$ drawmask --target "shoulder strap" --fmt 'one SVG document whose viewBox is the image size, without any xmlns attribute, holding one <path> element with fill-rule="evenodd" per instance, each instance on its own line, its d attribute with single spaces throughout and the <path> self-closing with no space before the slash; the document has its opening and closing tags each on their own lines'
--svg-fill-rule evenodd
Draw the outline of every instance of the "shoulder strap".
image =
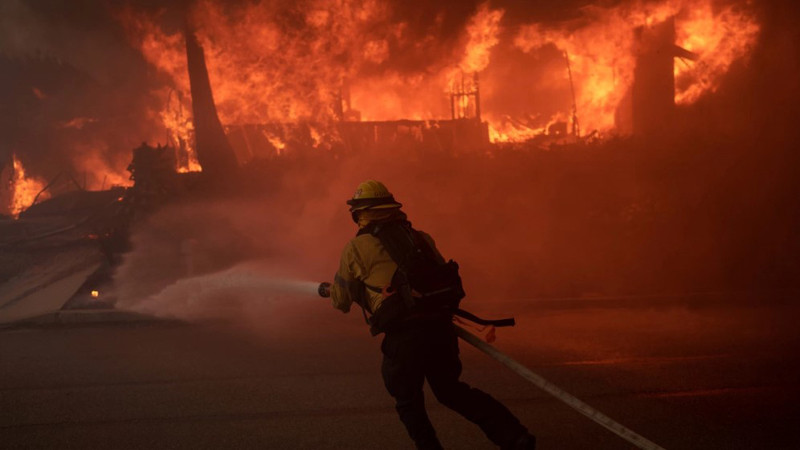
<svg viewBox="0 0 800 450">
<path fill-rule="evenodd" d="M 406 307 L 410 309 L 414 308 L 416 302 L 412 294 L 408 276 L 412 268 L 412 262 L 421 250 L 415 237 L 416 233 L 409 221 L 394 221 L 383 223 L 376 223 L 371 229 L 371 233 L 378 238 L 387 252 L 398 267 L 392 279 L 392 284 L 397 290 Z"/>
<path fill-rule="evenodd" d="M 433 261 L 437 259 L 432 248 L 419 232 L 412 227 L 410 222 L 403 220 L 401 221 L 397 220 L 395 221 L 371 223 L 359 231 L 359 235 L 368 233 L 378 238 L 395 263 L 404 271 L 408 272 L 412 261 L 416 257 L 421 253 L 427 258 Z"/>
</svg>

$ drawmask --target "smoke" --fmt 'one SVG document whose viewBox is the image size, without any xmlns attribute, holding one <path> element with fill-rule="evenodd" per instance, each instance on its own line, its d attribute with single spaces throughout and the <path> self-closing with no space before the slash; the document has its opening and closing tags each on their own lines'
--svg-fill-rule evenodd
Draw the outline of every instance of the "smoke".
<svg viewBox="0 0 800 450">
<path fill-rule="evenodd" d="M 307 327 L 315 315 L 335 312 L 328 301 L 319 297 L 315 291 L 320 281 L 332 280 L 339 252 L 347 238 L 349 229 L 345 208 L 338 208 L 340 202 L 327 198 L 325 190 L 304 189 L 300 179 L 296 185 L 290 180 L 277 179 L 282 186 L 280 195 L 260 193 L 252 197 L 186 200 L 165 207 L 134 225 L 131 238 L 132 249 L 125 254 L 114 275 L 113 289 L 104 290 L 117 299 L 116 307 L 145 313 L 191 321 L 222 321 L 246 328 L 258 334 L 295 336 L 300 323 Z M 336 321 L 325 319 L 319 326 Z M 339 212 L 335 221 L 330 215 Z"/>
<path fill-rule="evenodd" d="M 422 155 L 414 152 L 297 155 L 261 169 L 260 176 L 270 182 L 248 197 L 200 200 L 167 206 L 135 227 L 132 251 L 126 254 L 115 279 L 122 303 L 152 297 L 180 279 L 219 273 L 246 261 L 260 260 L 266 279 L 330 281 L 338 267 L 340 251 L 356 231 L 345 204 L 359 182 L 369 178 L 384 181 L 416 227 L 431 234 L 443 255 L 459 262 L 467 293 L 465 305 L 499 299 L 717 290 L 790 286 L 797 273 L 797 242 L 790 230 L 798 221 L 797 213 L 780 207 L 782 199 L 767 191 L 751 192 L 739 181 L 743 177 L 762 184 L 759 173 L 736 165 L 736 156 L 748 151 L 746 146 L 731 147 L 727 141 L 706 140 L 699 146 L 692 135 L 656 143 L 616 141 L 563 153 L 498 151 L 489 158 L 482 154 L 445 155 L 430 149 Z M 772 225 L 770 233 L 757 225 L 780 216 L 782 226 Z M 719 153 L 736 151 L 726 160 Z"/>
</svg>

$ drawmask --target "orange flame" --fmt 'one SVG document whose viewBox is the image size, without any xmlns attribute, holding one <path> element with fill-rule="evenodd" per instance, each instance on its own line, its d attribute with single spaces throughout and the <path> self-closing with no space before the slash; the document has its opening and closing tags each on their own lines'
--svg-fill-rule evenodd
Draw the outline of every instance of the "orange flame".
<svg viewBox="0 0 800 450">
<path fill-rule="evenodd" d="M 760 29 L 753 15 L 745 9 L 732 6 L 713 8 L 713 0 L 659 0 L 652 2 L 636 0 L 611 8 L 585 7 L 581 19 L 553 27 L 530 23 L 509 34 L 503 29 L 505 12 L 482 3 L 463 29 L 456 45 L 441 50 L 439 59 L 421 68 L 409 69 L 402 67 L 408 52 L 444 44 L 434 34 L 418 36 L 406 22 L 395 20 L 389 3 L 367 0 L 310 0 L 306 11 L 288 10 L 278 2 L 256 1 L 225 7 L 211 0 L 200 0 L 191 11 L 191 21 L 204 48 L 213 92 L 220 119 L 225 126 L 302 121 L 316 123 L 314 142 L 326 141 L 319 136 L 336 135 L 335 127 L 327 126 L 340 118 L 345 103 L 344 120 L 438 119 L 451 116 L 447 98 L 454 82 L 465 74 L 490 71 L 498 49 L 529 53 L 553 45 L 570 58 L 577 114 L 584 132 L 614 133 L 617 108 L 632 84 L 635 65 L 634 29 L 676 17 L 676 44 L 700 55 L 696 62 L 676 61 L 676 104 L 689 105 L 708 92 L 714 92 L 734 62 L 745 59 L 753 47 Z M 176 147 L 184 146 L 190 157 L 183 171 L 200 169 L 190 143 L 189 85 L 182 33 L 164 31 L 157 18 L 129 11 L 120 18 L 146 60 L 169 78 L 171 90 L 182 93 L 157 112 Z M 569 107 L 553 113 L 555 106 L 547 114 L 531 113 L 537 120 L 526 120 L 484 108 L 492 141 L 521 141 L 546 133 L 551 124 L 568 121 L 572 114 Z M 545 83 L 569 86 L 565 64 L 531 68 L 546 72 Z M 291 26 L 283 19 L 293 17 Z M 491 97 L 489 89 L 480 95 Z"/>
<path fill-rule="evenodd" d="M 674 0 L 647 4 L 639 2 L 611 9 L 586 8 L 588 19 L 576 28 L 548 29 L 536 24 L 522 27 L 515 40 L 515 44 L 526 53 L 550 44 L 569 54 L 575 85 L 577 109 L 585 130 L 613 131 L 615 110 L 632 83 L 635 64 L 633 45 L 634 29 L 640 26 L 659 23 L 675 15 L 676 21 L 676 45 L 699 54 L 700 58 L 696 63 L 686 62 L 676 64 L 676 104 L 691 104 L 707 92 L 713 92 L 732 63 L 748 55 L 755 43 L 759 27 L 753 16 L 730 6 L 714 12 L 711 0 Z"/>
<path fill-rule="evenodd" d="M 21 161 L 14 155 L 12 155 L 13 165 L 13 174 L 11 178 L 11 186 L 12 198 L 9 207 L 12 216 L 18 217 L 21 212 L 32 205 L 36 196 L 44 189 L 45 184 L 42 180 L 27 175 Z M 44 192 L 38 198 L 45 199 L 49 198 L 49 192 Z"/>
<path fill-rule="evenodd" d="M 753 49 L 760 30 L 759 26 L 752 17 L 732 6 L 728 6 L 715 13 L 710 2 L 696 4 L 687 11 L 686 17 L 677 23 L 676 36 L 678 45 L 699 55 L 699 59 L 694 63 L 680 63 L 675 64 L 676 88 L 676 104 L 692 104 L 706 93 L 716 91 L 719 86 L 719 81 L 735 61 L 745 59 Z"/>
<path fill-rule="evenodd" d="M 202 167 L 199 162 L 197 154 L 192 144 L 192 135 L 194 127 L 191 117 L 182 101 L 180 96 L 174 101 L 168 101 L 165 108 L 158 114 L 167 130 L 169 142 L 176 150 L 178 154 L 176 159 L 177 163 L 177 171 L 181 173 L 194 172 L 198 172 L 202 171 Z M 172 91 L 167 97 L 172 100 Z"/>
<path fill-rule="evenodd" d="M 200 1 L 193 10 L 192 21 L 197 27 L 198 38 L 205 51 L 210 78 L 220 119 L 225 124 L 248 124 L 275 121 L 313 120 L 323 122 L 333 117 L 333 105 L 343 78 L 355 71 L 350 62 L 340 60 L 344 54 L 351 54 L 350 49 L 362 49 L 357 64 L 378 64 L 386 58 L 389 44 L 369 29 L 373 23 L 384 20 L 385 7 L 377 2 L 352 2 L 316 1 L 300 20 L 305 20 L 304 28 L 289 31 L 271 4 L 256 2 L 231 10 L 211 1 Z M 189 83 L 182 37 L 180 33 L 168 34 L 157 26 L 153 18 L 129 12 L 121 17 L 147 61 L 171 77 L 176 89 L 189 93 Z"/>
<path fill-rule="evenodd" d="M 464 57 L 458 67 L 464 72 L 470 73 L 483 71 L 489 65 L 491 52 L 492 48 L 499 43 L 498 35 L 500 31 L 500 22 L 504 14 L 504 10 L 500 9 L 496 10 L 489 9 L 488 3 L 484 3 L 480 7 L 467 26 L 467 31 L 469 38 Z"/>
<path fill-rule="evenodd" d="M 559 122 L 566 122 L 567 118 L 566 114 L 556 113 L 545 126 L 539 127 L 529 127 L 521 123 L 511 120 L 507 117 L 497 117 L 490 114 L 489 133 L 490 143 L 511 142 L 520 143 L 547 134 L 550 127 Z"/>
<path fill-rule="evenodd" d="M 276 150 L 277 155 L 281 155 L 285 149 L 286 145 L 279 137 L 272 134 L 264 130 L 264 136 Z"/>
</svg>

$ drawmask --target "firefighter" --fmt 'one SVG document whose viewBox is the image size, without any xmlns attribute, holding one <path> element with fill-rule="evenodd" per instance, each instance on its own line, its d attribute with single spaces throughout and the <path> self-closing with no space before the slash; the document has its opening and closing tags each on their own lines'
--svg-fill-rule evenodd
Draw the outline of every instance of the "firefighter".
<svg viewBox="0 0 800 450">
<path fill-rule="evenodd" d="M 479 426 L 491 441 L 503 449 L 535 449 L 535 438 L 505 406 L 489 395 L 459 380 L 462 368 L 452 316 L 459 300 L 464 296 L 456 264 L 452 261 L 446 263 L 428 234 L 414 229 L 388 189 L 379 181 L 369 180 L 359 185 L 353 198 L 347 201 L 354 221 L 360 227 L 357 236 L 348 242 L 342 253 L 339 269 L 332 285 L 324 282 L 320 287 L 320 295 L 331 296 L 334 307 L 346 313 L 354 302 L 361 308 L 373 335 L 384 333 L 382 345 L 382 374 L 385 386 L 396 402 L 396 409 L 417 449 L 442 449 L 441 445 L 426 412 L 423 394 L 423 384 L 426 379 L 437 400 Z"/>
</svg>

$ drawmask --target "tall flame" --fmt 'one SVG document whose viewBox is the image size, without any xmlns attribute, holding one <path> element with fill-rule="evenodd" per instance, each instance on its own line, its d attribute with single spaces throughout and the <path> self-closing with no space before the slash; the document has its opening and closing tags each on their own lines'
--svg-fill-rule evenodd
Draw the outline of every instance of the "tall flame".
<svg viewBox="0 0 800 450">
<path fill-rule="evenodd" d="M 553 46 L 569 59 L 574 87 L 575 105 L 583 131 L 614 132 L 616 110 L 632 84 L 635 66 L 634 29 L 676 17 L 676 44 L 699 55 L 698 61 L 676 60 L 676 104 L 686 105 L 719 88 L 723 76 L 736 61 L 747 58 L 760 31 L 754 15 L 745 8 L 732 5 L 715 8 L 714 0 L 634 0 L 611 8 L 585 7 L 581 19 L 553 26 L 531 23 L 515 29 L 504 28 L 505 11 L 482 3 L 460 33 L 460 39 L 440 40 L 434 27 L 426 36 L 395 16 L 389 3 L 372 0 L 311 0 L 295 4 L 258 0 L 224 8 L 218 2 L 203 0 L 196 3 L 189 17 L 206 52 L 211 83 L 221 122 L 227 126 L 276 122 L 315 122 L 322 143 L 337 128 L 328 126 L 337 120 L 441 119 L 451 115 L 447 97 L 455 81 L 470 73 L 489 73 L 498 57 L 514 51 L 532 54 Z M 130 11 L 120 16 L 134 42 L 149 63 L 168 76 L 172 89 L 184 94 L 158 112 L 176 147 L 180 141 L 188 147 L 191 124 L 187 117 L 189 84 L 181 32 L 168 32 L 158 24 L 160 18 Z M 572 119 L 571 99 L 556 111 L 550 106 L 544 115 L 532 99 L 527 117 L 519 117 L 497 110 L 484 109 L 493 141 L 523 140 L 546 132 L 550 126 Z M 570 86 L 565 62 L 540 64 L 532 57 L 526 70 L 538 72 L 537 79 L 553 85 Z M 491 104 L 492 88 L 480 92 Z"/>
<path fill-rule="evenodd" d="M 469 37 L 464 57 L 458 67 L 465 72 L 480 72 L 487 68 L 490 62 L 491 49 L 499 43 L 498 35 L 500 31 L 500 22 L 504 14 L 504 9 L 493 10 L 489 8 L 488 3 L 484 3 L 479 8 L 477 12 L 470 21 L 466 30 Z"/>
<path fill-rule="evenodd" d="M 168 100 L 164 108 L 159 114 L 159 116 L 168 132 L 169 143 L 179 152 L 176 159 L 178 165 L 177 170 L 182 173 L 191 172 L 198 172 L 202 170 L 197 154 L 192 145 L 192 134 L 194 127 L 190 114 L 183 102 L 180 95 L 172 95 L 176 92 L 171 90 L 167 96 Z"/>
<path fill-rule="evenodd" d="M 12 195 L 9 210 L 14 217 L 18 217 L 21 212 L 32 205 L 36 196 L 45 188 L 45 183 L 40 179 L 27 175 L 24 167 L 16 155 L 12 155 L 13 167 L 13 174 L 10 181 L 11 184 L 10 188 Z M 44 199 L 49 198 L 49 193 L 44 192 L 40 195 L 40 199 Z"/>
</svg>

